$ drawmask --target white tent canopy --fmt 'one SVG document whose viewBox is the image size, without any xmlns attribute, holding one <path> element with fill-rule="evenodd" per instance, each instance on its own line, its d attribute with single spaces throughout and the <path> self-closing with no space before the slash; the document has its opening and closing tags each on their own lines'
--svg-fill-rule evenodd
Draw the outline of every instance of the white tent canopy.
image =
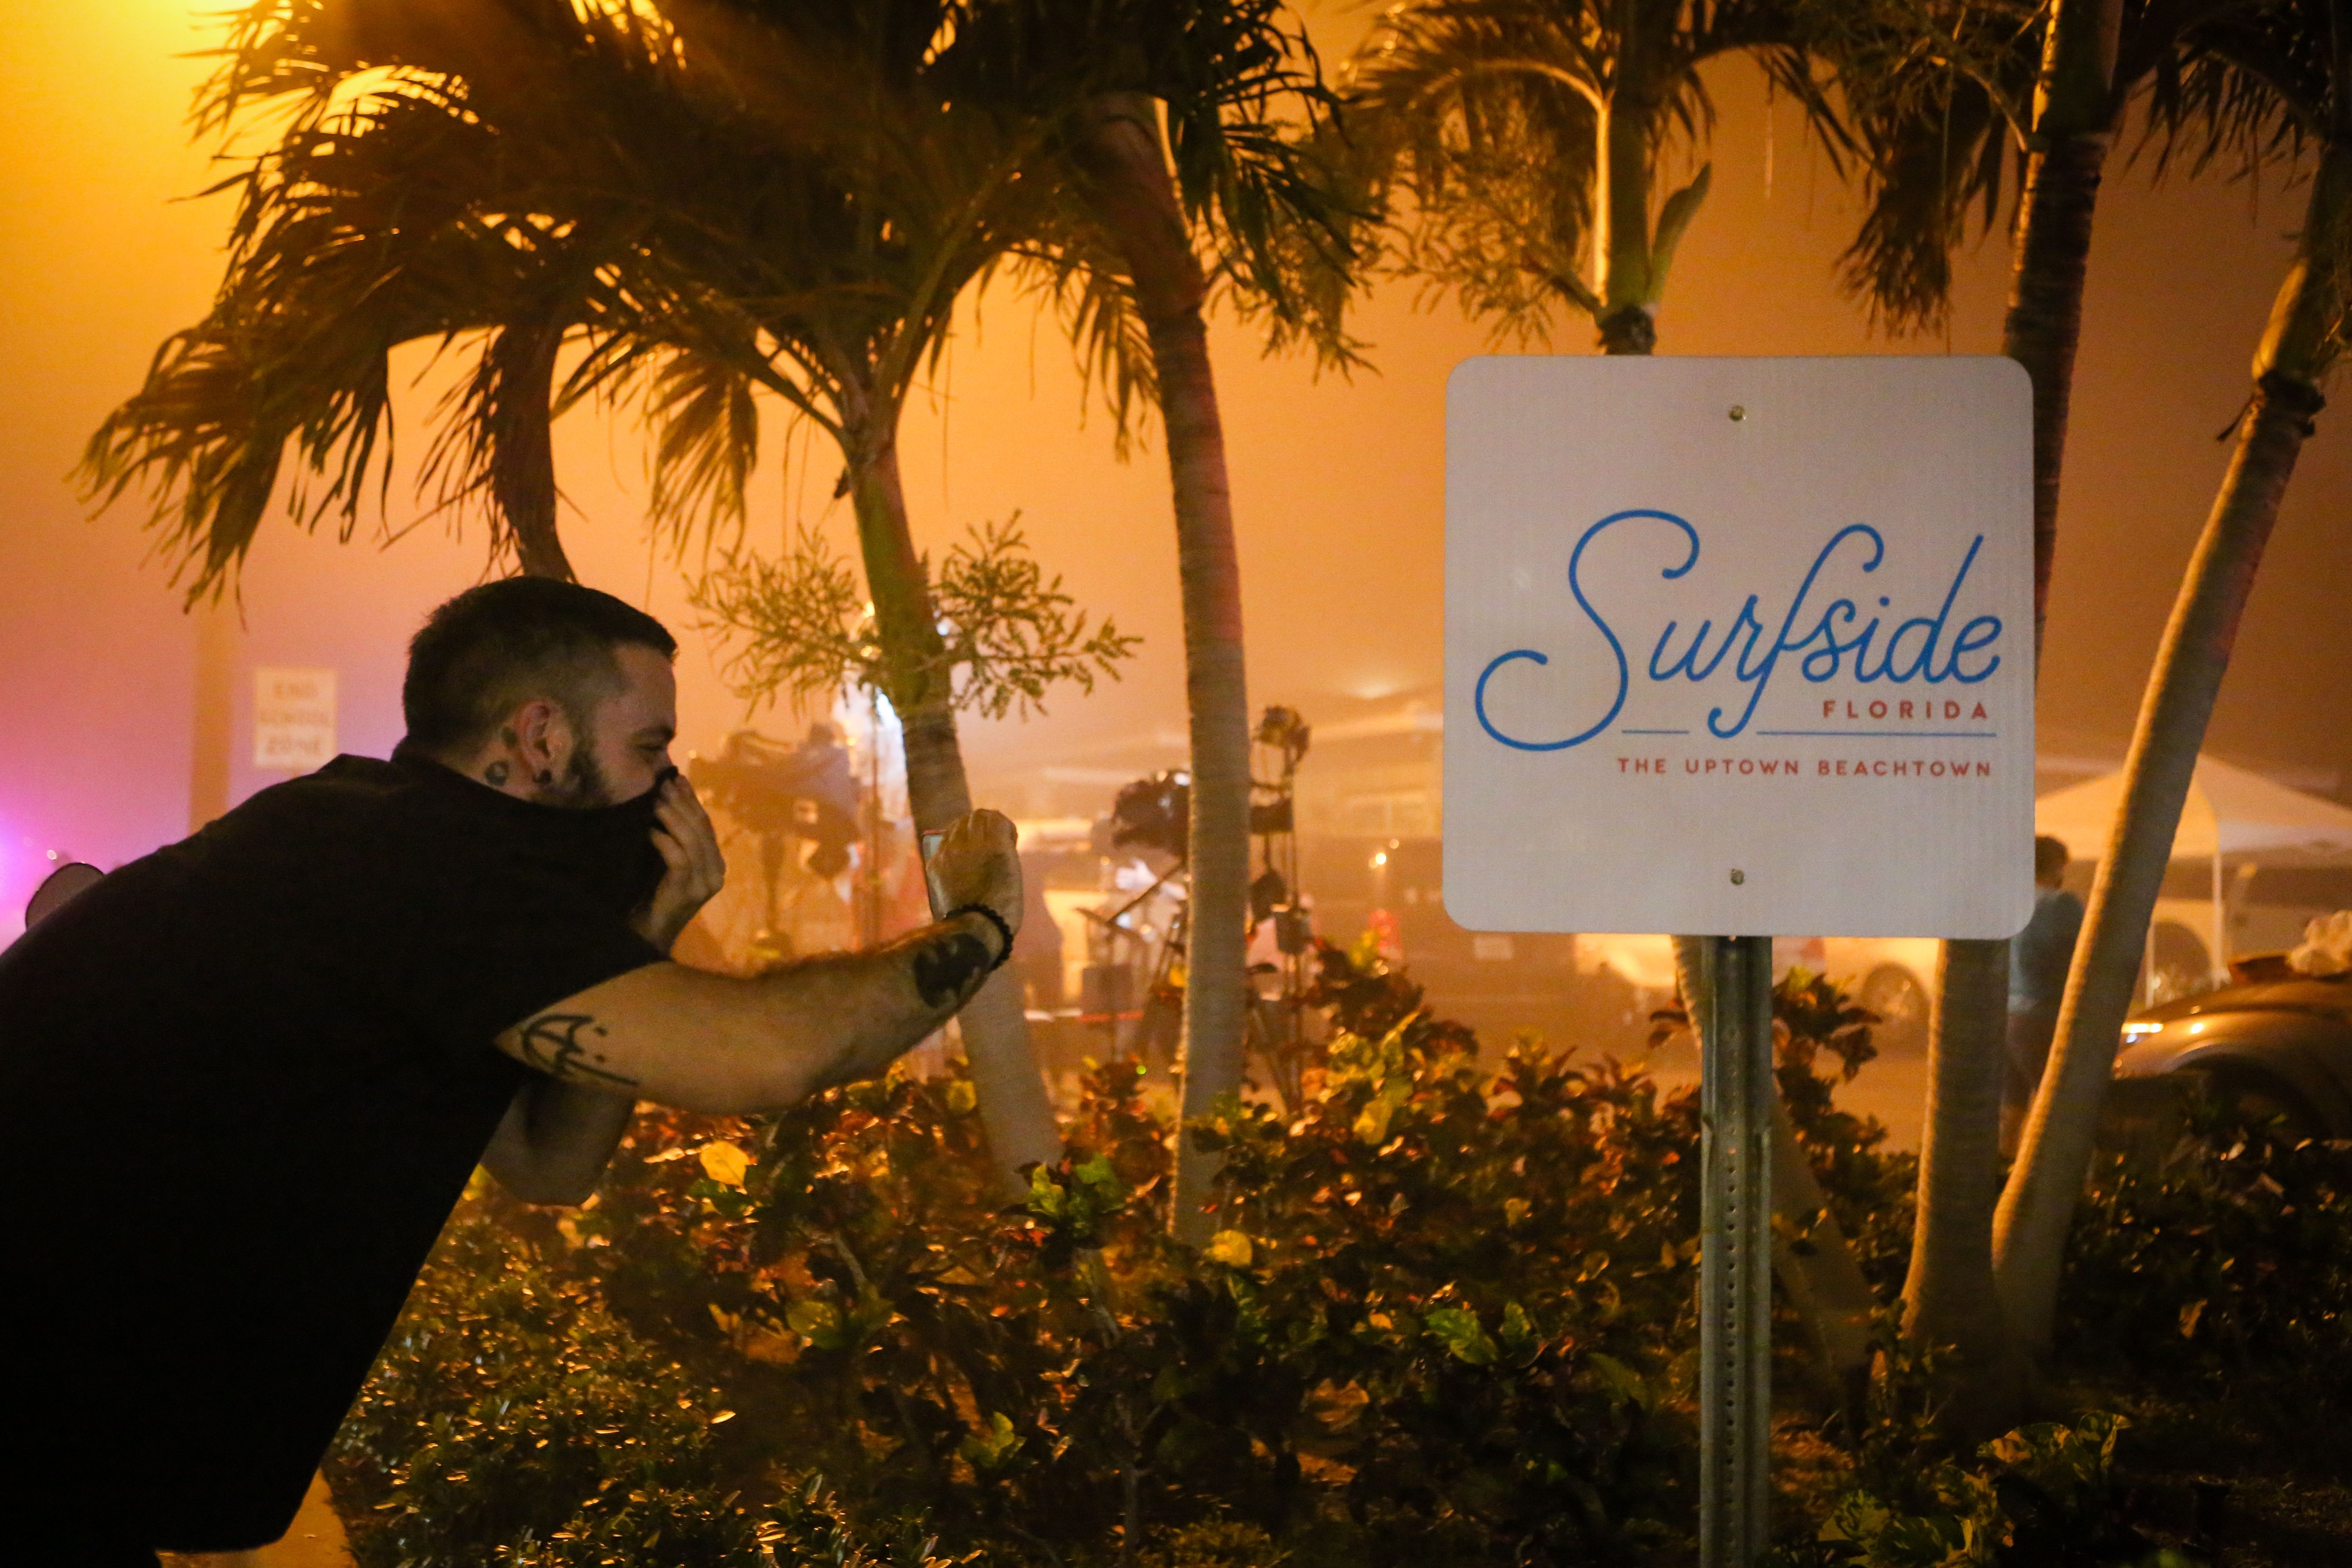
<svg viewBox="0 0 2352 1568">
<path fill-rule="evenodd" d="M 2171 848 L 2171 860 L 2210 862 L 2211 896 L 2210 960 L 2216 981 L 2223 979 L 2231 950 L 2223 866 L 2296 868 L 2352 867 L 2352 809 L 2273 782 L 2252 773 L 2200 754 Z M 2074 859 L 2101 860 L 2108 850 L 2124 796 L 2124 774 L 2116 772 L 2042 796 L 2035 802 L 2035 832 L 2063 840 Z M 2144 983 L 2155 985 L 2154 926 Z"/>
<path fill-rule="evenodd" d="M 2170 853 L 2173 860 L 2209 860 L 2218 849 L 2223 858 L 2274 867 L 2352 867 L 2352 809 L 2274 783 L 2255 773 L 2200 754 Z M 2035 802 L 2035 831 L 2064 840 L 2075 859 L 2095 862 L 2105 855 L 2123 801 L 2124 773 L 2115 773 L 2054 792 Z"/>
</svg>

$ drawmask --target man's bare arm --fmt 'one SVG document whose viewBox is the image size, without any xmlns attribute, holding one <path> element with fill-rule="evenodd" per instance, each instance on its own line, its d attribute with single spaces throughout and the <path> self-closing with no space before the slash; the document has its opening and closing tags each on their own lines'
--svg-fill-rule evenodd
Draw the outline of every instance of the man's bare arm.
<svg viewBox="0 0 2352 1568">
<path fill-rule="evenodd" d="M 1011 824 L 996 813 L 981 811 L 952 825 L 933 858 L 932 873 L 946 897 L 963 906 L 985 905 L 997 918 L 969 910 L 871 952 L 812 958 L 747 981 L 668 963 L 655 963 L 607 981 L 526 1019 L 499 1037 L 499 1048 L 560 1082 L 711 1113 L 741 1114 L 784 1107 L 830 1086 L 877 1074 L 971 999 L 999 961 L 1021 914 L 1020 878 Z"/>
<path fill-rule="evenodd" d="M 481 1163 L 508 1192 L 529 1204 L 577 1205 L 589 1198 L 634 1114 L 636 1101 L 631 1093 L 588 1088 L 535 1076 L 518 1091 L 484 1152 Z"/>
<path fill-rule="evenodd" d="M 632 971 L 558 1004 L 499 1037 L 498 1047 L 562 1084 L 715 1114 L 747 1114 L 779 1109 L 836 1084 L 873 1076 L 940 1026 L 980 988 L 1003 940 L 983 917 L 966 913 L 868 952 L 813 957 L 747 981 L 664 963 Z"/>
</svg>

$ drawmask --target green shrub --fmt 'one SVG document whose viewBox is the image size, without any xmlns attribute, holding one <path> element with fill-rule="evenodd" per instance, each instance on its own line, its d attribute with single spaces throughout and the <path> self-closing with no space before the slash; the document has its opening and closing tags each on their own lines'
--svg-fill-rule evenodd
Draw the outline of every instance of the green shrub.
<svg viewBox="0 0 2352 1568">
<path fill-rule="evenodd" d="M 707 1460 L 712 1421 L 724 1415 L 716 1397 L 612 1317 L 582 1283 L 535 1265 L 529 1245 L 506 1233 L 477 1205 L 453 1223 L 335 1444 L 329 1466 L 339 1497 L 358 1500 L 352 1543 L 364 1568 L 457 1568 L 461 1565 L 602 1563 L 725 1565 L 758 1563 L 758 1521 L 713 1487 Z"/>
<path fill-rule="evenodd" d="M 2070 1237 L 2058 1329 L 2063 1363 L 2085 1373 L 2125 1377 L 2175 1396 L 2229 1400 L 2307 1458 L 2329 1458 L 2340 1468 L 2350 1456 L 2335 1436 L 2352 1393 L 2352 1147 L 2285 1138 L 2277 1128 L 2221 1104 L 2193 1100 L 2179 1142 L 2155 1163 L 2102 1156 Z"/>
<path fill-rule="evenodd" d="M 2112 1468 L 2117 1436 L 2127 1423 L 2113 1415 L 2094 1412 L 2071 1424 L 2040 1424 L 2021 1428 L 1979 1448 L 1975 1465 L 1939 1464 L 1919 1477 L 1923 1500 L 1916 1504 L 1890 1503 L 1865 1489 L 1848 1492 L 1833 1505 L 1815 1541 L 1771 1552 L 1768 1568 L 1810 1568 L 1839 1564 L 1867 1568 L 2093 1568 L 2105 1564 L 2133 1564 L 2142 1568 L 2192 1568 L 2194 1560 L 2148 1541 L 2125 1521 Z"/>
<path fill-rule="evenodd" d="M 455 1223 L 338 1448 L 336 1478 L 369 1568 L 395 1564 L 921 1560 L 937 1550 L 1010 1564 L 1520 1564 L 1683 1560 L 1696 1511 L 1693 1427 L 1697 1121 L 1692 1092 L 1664 1093 L 1643 1074 L 1522 1044 L 1491 1069 L 1402 973 L 1324 949 L 1316 995 L 1338 1030 L 1306 1073 L 1297 1113 L 1233 1102 L 1190 1132 L 1223 1153 L 1215 1241 L 1197 1255 L 1167 1238 L 1171 1131 L 1144 1109 L 1136 1063 L 1093 1068 L 1059 1162 L 1006 1204 L 982 1156 L 972 1086 L 963 1078 L 860 1083 L 756 1124 L 656 1112 L 640 1118 L 593 1205 L 559 1215 L 482 1195 Z M 1867 1060 L 1866 1016 L 1802 975 L 1783 987 L 1780 1074 L 1802 1138 L 1848 1229 L 1888 1249 L 1907 1225 L 1909 1163 L 1877 1152 L 1884 1131 L 1836 1110 L 1816 1059 Z"/>
</svg>

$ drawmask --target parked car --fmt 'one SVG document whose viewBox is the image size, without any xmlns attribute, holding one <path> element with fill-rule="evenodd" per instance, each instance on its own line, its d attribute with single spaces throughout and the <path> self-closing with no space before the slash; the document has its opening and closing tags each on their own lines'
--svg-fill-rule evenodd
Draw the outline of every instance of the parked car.
<svg viewBox="0 0 2352 1568">
<path fill-rule="evenodd" d="M 2232 965 L 2238 983 L 2142 1010 L 2126 1023 L 2116 1066 L 2117 1117 L 2142 1121 L 2164 1110 L 2181 1085 L 2192 1083 L 2262 1114 L 2278 1115 L 2293 1135 L 2352 1140 L 2352 975 L 2305 976 L 2287 969 L 2281 954 L 2242 959 Z"/>
</svg>

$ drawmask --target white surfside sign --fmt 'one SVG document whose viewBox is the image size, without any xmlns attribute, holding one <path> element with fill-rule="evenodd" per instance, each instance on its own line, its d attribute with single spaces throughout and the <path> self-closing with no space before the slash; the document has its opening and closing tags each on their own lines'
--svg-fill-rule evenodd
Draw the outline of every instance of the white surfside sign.
<svg viewBox="0 0 2352 1568">
<path fill-rule="evenodd" d="M 2031 913 L 2033 690 L 2029 385 L 2020 366 L 1997 358 L 1706 359 L 1499 356 L 1469 360 L 1454 372 L 1448 396 L 1444 897 L 1453 918 L 1475 930 L 2008 937 Z"/>
</svg>

